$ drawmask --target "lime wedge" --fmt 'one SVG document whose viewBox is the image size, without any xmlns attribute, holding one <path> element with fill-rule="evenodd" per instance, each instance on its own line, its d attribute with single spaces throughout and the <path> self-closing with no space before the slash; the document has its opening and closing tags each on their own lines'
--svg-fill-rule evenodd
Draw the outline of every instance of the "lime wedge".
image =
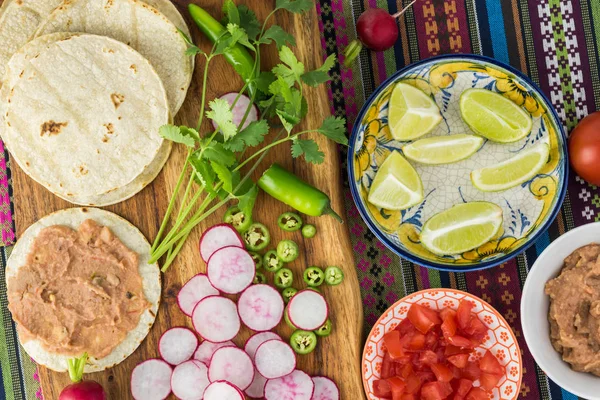
<svg viewBox="0 0 600 400">
<path fill-rule="evenodd" d="M 518 141 L 527 135 L 532 130 L 532 118 L 524 109 L 505 97 L 497 93 L 484 89 L 468 89 L 461 94 L 460 103 L 460 109 L 462 118 L 475 133 L 496 142 L 506 143 Z"/>
<path fill-rule="evenodd" d="M 462 134 L 443 136 L 421 139 L 403 147 L 402 149 L 406 157 L 412 161 L 431 165 L 451 163 L 466 159 L 473 155 L 481 146 L 484 140 L 480 137 L 472 135 Z"/>
<path fill-rule="evenodd" d="M 390 210 L 401 210 L 409 208 L 420 203 L 423 199 L 423 187 L 422 182 L 418 174 L 405 158 L 398 152 L 394 151 L 388 156 L 379 169 L 372 183 L 368 197 L 368 201 L 375 206 Z"/>
<path fill-rule="evenodd" d="M 421 244 L 430 251 L 439 255 L 447 255 L 460 254 L 478 247 L 490 241 L 500 230 L 503 220 L 503 213 L 501 208 L 494 203 L 486 202 L 471 202 L 456 205 L 431 217 L 424 225 L 420 235 Z"/>
<path fill-rule="evenodd" d="M 424 135 L 430 132 L 443 120 L 439 109 L 433 99 L 421 90 L 411 85 L 400 82 L 394 87 L 389 104 L 389 126 L 393 137 L 397 140 L 402 141 L 406 141 L 414 139 Z"/>
<path fill-rule="evenodd" d="M 471 173 L 471 180 L 474 186 L 478 189 L 485 192 L 493 192 L 506 190 L 532 179 L 543 167 L 547 163 L 549 155 L 549 147 L 546 143 L 542 143 L 522 151 L 514 157 L 492 166 L 487 167 L 476 170 Z"/>
</svg>

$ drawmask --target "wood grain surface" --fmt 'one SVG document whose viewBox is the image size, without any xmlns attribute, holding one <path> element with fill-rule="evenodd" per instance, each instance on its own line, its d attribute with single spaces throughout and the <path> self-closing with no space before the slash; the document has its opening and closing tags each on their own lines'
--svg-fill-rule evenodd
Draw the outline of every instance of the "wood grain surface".
<svg viewBox="0 0 600 400">
<path fill-rule="evenodd" d="M 334 328 L 331 336 L 321 340 L 316 350 L 310 355 L 298 357 L 298 367 L 312 375 L 323 375 L 335 379 L 341 390 L 341 398 L 347 400 L 363 399 L 360 362 L 362 347 L 361 333 L 363 320 L 362 305 L 347 226 L 339 224 L 332 217 L 306 218 L 307 222 L 315 224 L 318 230 L 316 238 L 304 240 L 298 232 L 288 234 L 277 227 L 276 219 L 279 214 L 289 210 L 285 205 L 261 193 L 257 202 L 254 219 L 270 227 L 275 245 L 282 238 L 290 238 L 301 244 L 301 257 L 290 265 L 295 272 L 295 287 L 302 287 L 302 270 L 311 265 L 323 266 L 338 265 L 345 271 L 346 280 L 341 286 L 324 288 L 323 292 L 331 307 L 330 314 Z M 197 244 L 203 229 L 221 221 L 225 210 L 220 210 L 194 230 L 176 261 L 163 277 L 162 301 L 156 322 L 147 338 L 132 356 L 114 368 L 85 376 L 101 383 L 111 400 L 130 399 L 130 373 L 138 363 L 149 358 L 158 357 L 157 342 L 161 334 L 171 326 L 191 326 L 191 320 L 180 311 L 176 303 L 176 295 L 183 284 L 194 275 L 205 270 L 206 266 L 199 257 Z M 156 233 L 183 164 L 185 153 L 183 148 L 176 145 L 167 164 L 155 181 L 132 199 L 106 208 L 126 218 L 134 224 L 152 241 Z M 326 154 L 326 162 L 317 166 L 309 165 L 302 160 L 291 160 L 288 144 L 272 150 L 256 172 L 254 178 L 275 161 L 290 169 L 331 196 L 333 208 L 344 215 L 341 185 L 341 167 L 335 143 L 315 136 L 321 148 Z M 30 225 L 48 213 L 73 206 L 55 196 L 28 177 L 14 162 L 12 170 L 17 237 Z M 277 12 L 274 21 L 296 37 L 297 45 L 294 51 L 307 68 L 313 69 L 323 62 L 316 9 L 304 15 L 296 17 L 284 11 Z M 243 82 L 222 58 L 218 58 L 210 65 L 208 99 L 239 89 Z M 326 88 L 322 87 L 316 89 L 304 87 L 310 110 L 302 129 L 319 126 L 330 110 Z M 185 103 L 176 119 L 176 123 L 195 126 L 198 115 L 201 71 L 204 59 L 198 58 L 194 80 Z M 57 399 L 62 388 L 69 384 L 68 374 L 56 373 L 40 367 L 40 377 L 44 395 L 47 400 Z M 274 7 L 275 0 L 243 0 L 262 20 Z M 187 15 L 186 7 L 189 1 L 175 0 L 192 30 L 196 42 L 209 51 L 209 45 L 201 36 Z M 218 18 L 221 12 L 222 0 L 197 0 L 196 2 Z M 262 68 L 269 69 L 274 65 L 276 50 L 272 45 L 265 48 Z M 240 345 L 250 336 L 251 332 L 245 328 L 235 341 Z M 291 331 L 284 324 L 276 330 L 288 339 Z M 210 129 L 206 123 L 204 133 Z"/>
</svg>

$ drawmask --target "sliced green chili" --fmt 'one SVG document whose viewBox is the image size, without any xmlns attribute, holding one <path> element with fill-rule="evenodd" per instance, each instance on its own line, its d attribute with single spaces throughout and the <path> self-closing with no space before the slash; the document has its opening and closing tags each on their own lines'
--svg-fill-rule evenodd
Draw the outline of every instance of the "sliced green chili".
<svg viewBox="0 0 600 400">
<path fill-rule="evenodd" d="M 255 252 L 251 251 L 249 251 L 249 253 L 255 263 L 256 269 L 257 270 L 261 269 L 263 265 L 263 256 Z"/>
<path fill-rule="evenodd" d="M 279 216 L 278 220 L 278 224 L 280 228 L 284 230 L 289 232 L 296 231 L 302 228 L 303 223 L 302 219 L 298 214 L 291 212 L 285 212 Z"/>
<path fill-rule="evenodd" d="M 282 296 L 285 303 L 287 304 L 292 297 L 298 292 L 298 290 L 292 287 L 287 287 L 289 288 L 285 288 L 282 292 Z"/>
<path fill-rule="evenodd" d="M 255 277 L 253 281 L 254 284 L 263 284 L 267 283 L 267 279 L 265 275 L 264 274 L 260 272 L 256 272 L 255 275 Z"/>
<path fill-rule="evenodd" d="M 267 271 L 272 272 L 276 272 L 282 268 L 283 266 L 283 262 L 278 256 L 276 251 L 274 250 L 270 250 L 264 255 L 263 262 L 264 267 Z"/>
<path fill-rule="evenodd" d="M 307 268 L 304 272 L 303 277 L 308 286 L 313 287 L 317 287 L 321 285 L 324 281 L 325 275 L 322 269 L 315 266 Z"/>
<path fill-rule="evenodd" d="M 231 225 L 239 232 L 243 232 L 247 230 L 250 226 L 252 222 L 251 218 L 247 217 L 245 213 L 240 210 L 238 206 L 231 206 L 226 212 L 223 219 L 224 222 Z"/>
<path fill-rule="evenodd" d="M 291 329 L 295 330 L 299 329 L 290 321 L 289 317 L 287 307 L 286 308 L 284 311 L 284 319 L 286 323 Z"/>
<path fill-rule="evenodd" d="M 284 289 L 290 287 L 293 283 L 293 274 L 291 270 L 287 268 L 281 268 L 275 273 L 274 278 L 274 285 L 280 289 Z"/>
<path fill-rule="evenodd" d="M 268 246 L 270 242 L 270 234 L 268 228 L 264 225 L 260 223 L 253 223 L 243 234 L 243 236 L 247 249 L 251 251 L 258 251 L 262 250 Z"/>
<path fill-rule="evenodd" d="M 315 287 L 309 287 L 305 290 L 312 290 L 316 292 L 321 293 L 321 290 L 319 288 Z"/>
<path fill-rule="evenodd" d="M 311 224 L 307 224 L 302 227 L 302 235 L 306 238 L 312 238 L 316 235 L 317 231 L 315 226 Z"/>
<path fill-rule="evenodd" d="M 328 318 L 327 321 L 320 327 L 316 330 L 314 331 L 317 336 L 324 337 L 329 336 L 331 333 L 332 328 L 332 324 L 330 320 Z"/>
<path fill-rule="evenodd" d="M 277 246 L 277 254 L 282 261 L 288 263 L 293 261 L 298 258 L 299 254 L 299 247 L 294 241 L 290 240 L 282 240 Z"/>
<path fill-rule="evenodd" d="M 316 334 L 313 332 L 300 330 L 296 330 L 291 336 L 290 340 L 290 344 L 296 353 L 303 355 L 311 353 L 315 349 L 318 340 Z"/>
<path fill-rule="evenodd" d="M 328 285 L 332 285 L 333 286 L 338 285 L 342 282 L 344 278 L 344 274 L 343 272 L 339 267 L 335 266 L 331 266 L 326 268 L 325 273 L 325 281 Z"/>
</svg>

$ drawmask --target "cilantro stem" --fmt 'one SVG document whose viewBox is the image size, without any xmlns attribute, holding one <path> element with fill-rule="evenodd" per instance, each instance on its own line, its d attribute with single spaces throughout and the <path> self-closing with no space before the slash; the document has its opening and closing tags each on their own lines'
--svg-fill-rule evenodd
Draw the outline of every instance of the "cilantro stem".
<svg viewBox="0 0 600 400">
<path fill-rule="evenodd" d="M 213 51 L 212 49 L 211 54 L 206 57 L 206 61 L 203 76 L 202 91 L 200 111 L 199 118 L 196 130 L 199 132 L 201 128 L 204 117 L 207 88 L 208 69 L 210 62 L 214 56 L 213 53 L 215 46 L 213 46 Z"/>
</svg>

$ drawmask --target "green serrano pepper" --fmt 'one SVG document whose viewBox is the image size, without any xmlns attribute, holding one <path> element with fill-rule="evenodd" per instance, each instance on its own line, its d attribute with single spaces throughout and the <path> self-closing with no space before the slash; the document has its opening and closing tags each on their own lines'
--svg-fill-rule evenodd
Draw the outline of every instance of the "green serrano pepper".
<svg viewBox="0 0 600 400">
<path fill-rule="evenodd" d="M 290 287 L 293 283 L 293 274 L 291 270 L 287 268 L 281 268 L 275 273 L 274 278 L 274 285 L 280 289 L 284 289 Z"/>
<path fill-rule="evenodd" d="M 254 58 L 245 47 L 239 44 L 235 44 L 224 51 L 224 55 L 229 64 L 231 64 L 236 71 L 242 78 L 244 82 L 248 82 L 248 92 L 251 97 L 256 93 L 256 84 L 252 81 L 258 75 L 259 69 L 254 67 L 255 62 Z M 188 8 L 190 15 L 198 27 L 213 44 L 226 32 L 226 28 L 202 8 L 194 4 L 189 4 Z"/>
<path fill-rule="evenodd" d="M 284 203 L 305 214 L 312 216 L 330 215 L 342 223 L 342 219 L 331 207 L 331 203 L 329 198 L 326 194 L 302 180 L 292 173 L 286 170 L 278 164 L 273 164 L 270 168 L 266 170 L 258 182 L 258 186 L 264 191 L 276 199 Z"/>
<path fill-rule="evenodd" d="M 285 303 L 287 304 L 292 297 L 298 292 L 298 290 L 292 287 L 287 287 L 289 288 L 285 288 L 282 292 L 282 296 Z"/>
<path fill-rule="evenodd" d="M 300 330 L 296 330 L 290 338 L 290 344 L 294 351 L 299 354 L 303 355 L 311 353 L 315 348 L 317 344 L 317 337 L 315 333 L 307 331 Z"/>
</svg>

